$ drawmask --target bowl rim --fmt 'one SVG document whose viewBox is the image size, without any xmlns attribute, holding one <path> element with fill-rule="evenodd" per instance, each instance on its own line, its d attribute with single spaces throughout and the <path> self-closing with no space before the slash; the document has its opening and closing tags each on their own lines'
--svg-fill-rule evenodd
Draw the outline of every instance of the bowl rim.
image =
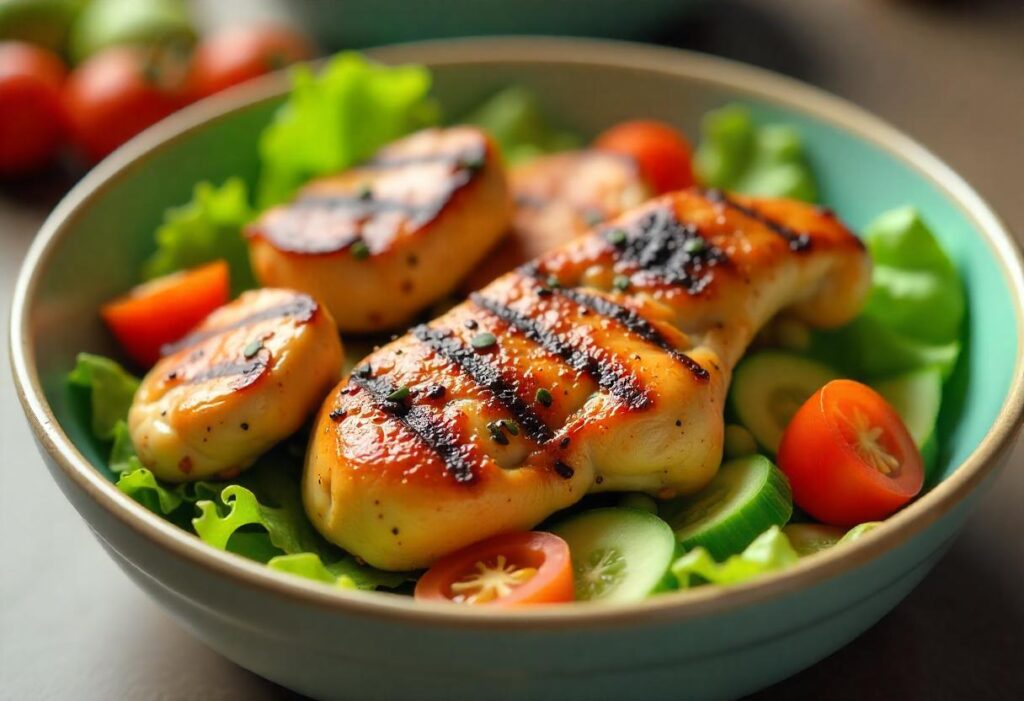
<svg viewBox="0 0 1024 701">
<path fill-rule="evenodd" d="M 14 292 L 10 321 L 10 356 L 17 394 L 36 438 L 66 477 L 110 514 L 158 548 L 242 585 L 337 613 L 448 626 L 511 629 L 550 629 L 571 624 L 577 627 L 616 627 L 699 618 L 781 597 L 845 574 L 901 545 L 949 512 L 995 469 L 1000 454 L 1011 446 L 1024 417 L 1024 260 L 1007 227 L 975 191 L 949 167 L 913 139 L 855 105 L 802 82 L 757 67 L 694 52 L 619 41 L 552 37 L 490 37 L 423 41 L 368 49 L 367 55 L 388 63 L 420 62 L 429 65 L 539 63 L 583 65 L 657 73 L 715 85 L 741 96 L 784 107 L 836 126 L 899 159 L 928 180 L 962 211 L 996 256 L 1012 294 L 1018 328 L 1014 380 L 995 422 L 975 449 L 947 479 L 853 544 L 806 558 L 791 567 L 744 584 L 671 593 L 632 604 L 577 603 L 572 606 L 510 611 L 474 609 L 418 602 L 403 596 L 338 589 L 283 573 L 215 548 L 145 509 L 104 478 L 80 452 L 62 430 L 43 393 L 34 358 L 29 309 L 43 269 L 74 221 L 108 186 L 126 176 L 152 154 L 172 147 L 177 140 L 237 110 L 279 98 L 289 86 L 283 75 L 271 75 L 192 105 L 140 134 L 93 169 L 63 199 L 45 221 L 23 261 Z"/>
</svg>

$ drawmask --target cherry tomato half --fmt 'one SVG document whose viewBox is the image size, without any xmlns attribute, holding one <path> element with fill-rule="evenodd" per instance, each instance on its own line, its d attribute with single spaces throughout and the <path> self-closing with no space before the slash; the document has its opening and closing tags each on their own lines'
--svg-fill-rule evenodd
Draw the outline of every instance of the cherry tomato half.
<svg viewBox="0 0 1024 701">
<path fill-rule="evenodd" d="M 37 169 L 49 162 L 58 150 L 66 130 L 66 124 L 61 97 L 61 90 L 65 77 L 65 69 L 59 58 L 50 51 L 24 42 L 7 41 L 0 43 L 0 176 L 16 175 Z"/>
<path fill-rule="evenodd" d="M 904 505 L 920 492 L 924 480 L 923 463 L 918 449 L 898 414 L 878 393 L 865 385 L 851 380 L 836 380 L 826 384 L 797 411 L 784 432 L 778 453 L 778 464 L 791 483 L 795 502 L 804 510 L 822 522 L 843 527 L 883 519 Z"/>
<path fill-rule="evenodd" d="M 189 81 L 191 94 L 196 99 L 208 96 L 227 88 L 282 68 L 295 62 L 311 58 L 316 54 L 312 44 L 304 35 L 287 27 L 268 25 L 254 25 L 230 28 L 203 39 L 196 48 L 192 58 Z"/>
<path fill-rule="evenodd" d="M 668 124 L 649 120 L 622 122 L 604 132 L 593 142 L 596 148 L 633 157 L 637 162 L 643 176 L 656 195 L 690 187 L 695 183 L 692 164 L 692 148 L 684 136 Z"/>
<path fill-rule="evenodd" d="M 152 366 L 160 357 L 161 347 L 182 338 L 211 312 L 226 303 L 230 297 L 229 268 L 225 261 L 217 261 L 199 267 L 161 277 L 133 288 L 128 294 L 104 305 L 101 309 L 102 317 L 127 354 L 143 367 Z"/>
<path fill-rule="evenodd" d="M 185 105 L 187 101 L 184 90 L 186 67 L 184 56 L 173 50 L 122 46 L 105 50 L 91 57 L 71 74 L 65 89 L 65 101 L 71 122 L 73 139 L 80 150 L 92 160 L 99 160 L 137 134 Z"/>
<path fill-rule="evenodd" d="M 574 595 L 573 579 L 570 552 L 567 543 L 557 536 L 544 532 L 521 532 L 498 536 L 479 542 L 441 559 L 420 578 L 415 589 L 415 599 L 452 602 L 461 604 L 501 607 L 573 601 Z"/>
</svg>

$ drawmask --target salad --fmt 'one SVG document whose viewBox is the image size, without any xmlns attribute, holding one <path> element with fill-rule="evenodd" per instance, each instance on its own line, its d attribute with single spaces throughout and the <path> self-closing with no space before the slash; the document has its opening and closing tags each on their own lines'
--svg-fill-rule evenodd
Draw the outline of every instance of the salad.
<svg viewBox="0 0 1024 701">
<path fill-rule="evenodd" d="M 502 607 L 576 601 L 637 601 L 672 590 L 742 583 L 856 539 L 931 487 L 942 446 L 936 428 L 945 387 L 961 349 L 965 300 L 958 273 L 921 216 L 911 207 L 882 213 L 856 239 L 825 205 L 797 128 L 756 123 L 743 105 L 728 105 L 705 115 L 697 148 L 669 125 L 641 120 L 613 126 L 592 142 L 549 122 L 533 94 L 512 85 L 469 114 L 444 120 L 424 67 L 384 67 L 347 52 L 332 59 L 318 75 L 297 67 L 292 91 L 260 138 L 261 174 L 254 187 L 240 179 L 196 184 L 191 201 L 167 211 L 137 286 L 99 311 L 124 354 L 116 359 L 81 353 L 67 383 L 122 492 L 210 545 L 284 572 L 343 588 L 372 589 L 463 605 Z"/>
</svg>

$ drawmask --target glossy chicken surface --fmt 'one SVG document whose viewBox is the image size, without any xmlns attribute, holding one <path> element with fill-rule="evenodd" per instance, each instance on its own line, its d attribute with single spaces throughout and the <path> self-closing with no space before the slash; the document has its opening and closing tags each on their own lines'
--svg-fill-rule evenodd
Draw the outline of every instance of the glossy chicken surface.
<svg viewBox="0 0 1024 701">
<path fill-rule="evenodd" d="M 232 476 L 248 467 L 261 453 L 300 428 L 341 375 L 342 349 L 335 324 L 329 313 L 307 295 L 288 290 L 267 288 L 248 292 L 209 315 L 190 335 L 178 343 L 148 372 L 136 394 L 129 413 L 129 431 L 140 460 L 158 477 L 173 482 Z"/>
<path fill-rule="evenodd" d="M 481 288 L 502 274 L 587 232 L 594 226 L 615 217 L 646 200 L 651 195 L 649 186 L 644 182 L 634 161 L 626 156 L 594 150 L 584 150 L 540 156 L 509 169 L 509 184 L 515 208 L 510 232 L 473 270 L 460 287 L 467 293 Z"/>
<path fill-rule="evenodd" d="M 861 243 L 830 213 L 799 202 L 751 199 L 694 189 L 658 198 L 502 277 L 443 316 L 374 352 L 330 394 L 315 423 L 302 487 L 308 517 L 327 538 L 379 568 L 402 569 L 425 567 L 442 555 L 496 533 L 529 528 L 593 490 L 639 490 L 663 497 L 700 490 L 714 475 L 722 455 L 724 403 L 732 369 L 759 327 L 783 309 L 815 326 L 840 326 L 860 310 L 870 281 L 870 261 Z"/>
<path fill-rule="evenodd" d="M 262 285 L 286 287 L 307 292 L 325 304 L 343 332 L 374 332 L 395 328 L 410 320 L 415 314 L 452 291 L 463 277 L 504 234 L 510 222 L 511 206 L 501 159 L 492 140 L 477 128 L 463 126 L 417 132 L 382 149 L 369 162 L 334 176 L 319 179 L 304 187 L 293 202 L 269 210 L 246 229 L 254 272 Z"/>
</svg>

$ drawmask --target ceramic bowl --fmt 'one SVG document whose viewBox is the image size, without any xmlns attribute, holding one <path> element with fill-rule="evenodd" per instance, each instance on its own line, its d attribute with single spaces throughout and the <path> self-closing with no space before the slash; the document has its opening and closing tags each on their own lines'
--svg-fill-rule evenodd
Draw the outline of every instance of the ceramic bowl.
<svg viewBox="0 0 1024 701">
<path fill-rule="evenodd" d="M 828 203 L 856 230 L 882 210 L 909 202 L 920 208 L 958 264 L 969 294 L 969 346 L 951 382 L 940 425 L 940 483 L 861 541 L 804 559 L 790 570 L 740 586 L 667 594 L 636 605 L 576 605 L 509 614 L 424 605 L 396 595 L 341 591 L 282 574 L 219 551 L 151 514 L 114 488 L 97 448 L 71 418 L 63 378 L 78 351 L 114 352 L 96 314 L 97 305 L 133 285 L 138 264 L 152 248 L 151 233 L 166 206 L 185 202 L 195 181 L 240 175 L 252 181 L 257 169 L 256 139 L 287 87 L 282 79 L 271 79 L 196 105 L 140 136 L 90 173 L 53 212 L 28 255 L 16 291 L 12 317 L 12 355 L 17 387 L 44 457 L 56 481 L 125 572 L 210 647 L 244 667 L 287 687 L 316 697 L 373 699 L 540 698 L 733 698 L 784 678 L 846 644 L 897 604 L 936 563 L 1005 459 L 1024 410 L 1022 356 L 1024 280 L 1020 255 L 1005 227 L 972 189 L 920 145 L 850 104 L 785 78 L 729 62 L 672 50 L 591 41 L 508 39 L 428 43 L 379 49 L 373 55 L 387 62 L 417 61 L 431 66 L 447 115 L 457 115 L 498 87 L 513 81 L 535 89 L 552 115 L 588 136 L 621 119 L 641 116 L 667 120 L 693 134 L 704 111 L 730 101 L 747 102 L 758 118 L 795 124 L 803 135 Z"/>
</svg>

